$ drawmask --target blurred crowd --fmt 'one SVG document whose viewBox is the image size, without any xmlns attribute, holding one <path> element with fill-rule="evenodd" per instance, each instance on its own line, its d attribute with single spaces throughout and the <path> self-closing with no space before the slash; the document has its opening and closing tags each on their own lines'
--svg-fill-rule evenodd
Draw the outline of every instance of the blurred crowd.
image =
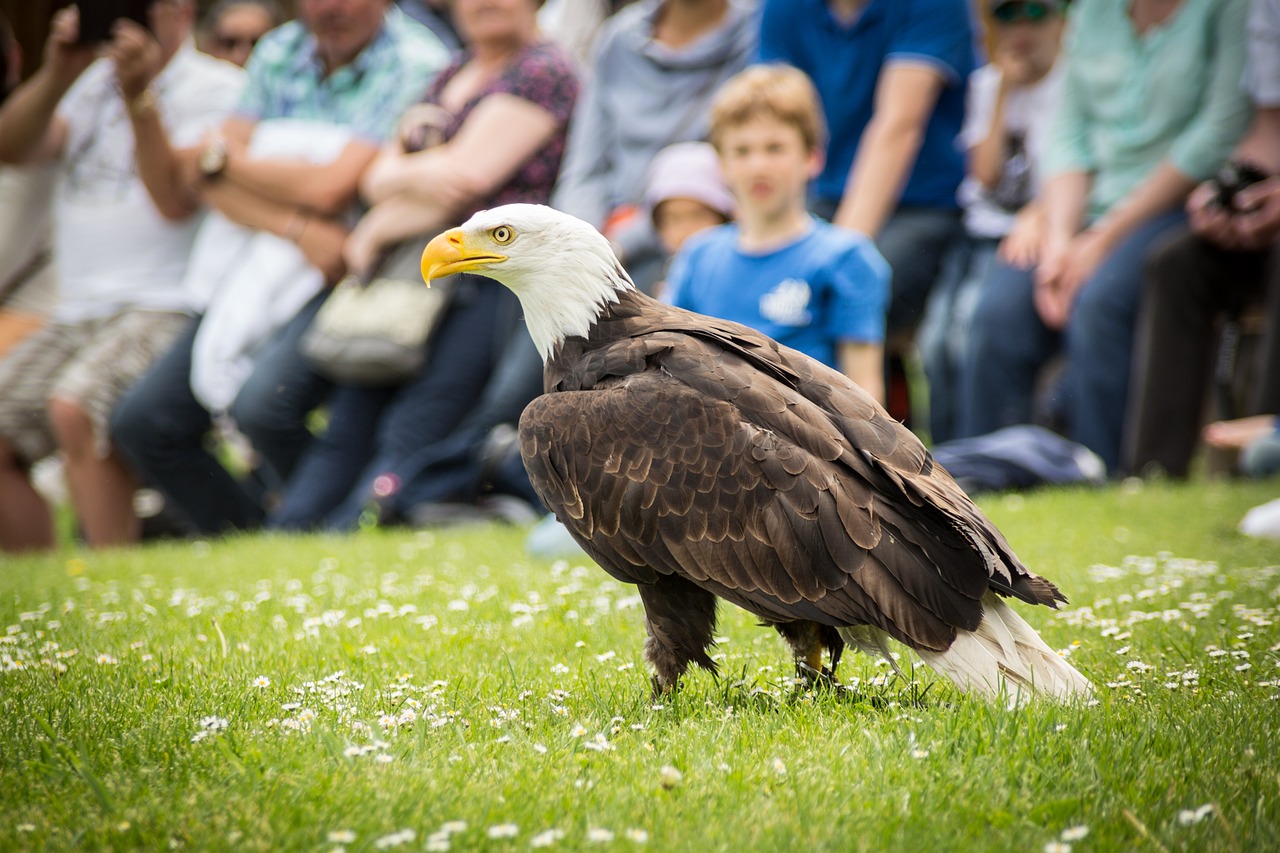
<svg viewBox="0 0 1280 853">
<path fill-rule="evenodd" d="M 1150 475 L 1183 478 L 1222 457 L 1252 477 L 1280 472 L 1280 0 L 293 0 L 154 0 L 69 6 L 53 13 L 44 45 L 20 44 L 0 17 L 0 550 L 45 549 L 59 541 L 57 502 L 70 502 L 77 536 L 91 547 L 264 528 L 288 531 L 537 519 L 543 513 L 521 467 L 514 424 L 541 387 L 541 365 L 511 293 L 487 278 L 459 275 L 408 372 L 355 376 L 320 358 L 311 345 L 334 293 L 415 277 L 422 244 L 481 209 L 514 202 L 549 204 L 596 225 L 639 288 L 679 306 L 744 322 L 843 371 L 924 437 L 972 488 Z M 985 481 L 982 472 L 1018 464 L 1027 481 Z M 42 56 L 23 80 L 23 49 Z"/>
</svg>

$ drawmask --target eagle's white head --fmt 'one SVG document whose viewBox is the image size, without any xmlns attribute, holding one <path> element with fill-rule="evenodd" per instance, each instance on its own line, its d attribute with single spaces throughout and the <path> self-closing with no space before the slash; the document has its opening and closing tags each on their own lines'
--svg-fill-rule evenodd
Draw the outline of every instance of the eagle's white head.
<svg viewBox="0 0 1280 853">
<path fill-rule="evenodd" d="M 606 239 L 588 223 L 543 205 L 512 204 L 478 212 L 462 225 L 432 239 L 422 254 L 421 267 L 425 282 L 459 272 L 471 272 L 496 279 L 514 292 L 521 301 L 529 333 L 545 361 L 566 337 L 585 336 L 607 303 L 617 302 L 619 291 L 635 289 Z"/>
</svg>

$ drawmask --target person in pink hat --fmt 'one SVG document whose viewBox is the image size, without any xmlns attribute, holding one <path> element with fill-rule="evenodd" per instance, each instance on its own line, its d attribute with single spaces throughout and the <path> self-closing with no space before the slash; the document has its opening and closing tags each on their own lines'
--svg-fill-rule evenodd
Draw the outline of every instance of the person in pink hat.
<svg viewBox="0 0 1280 853">
<path fill-rule="evenodd" d="M 669 262 L 689 238 L 702 231 L 731 221 L 734 217 L 734 199 L 724 180 L 714 146 L 704 142 L 685 142 L 671 145 L 661 150 L 651 164 L 644 202 L 660 244 Z M 660 294 L 662 286 L 661 282 L 654 290 Z"/>
</svg>

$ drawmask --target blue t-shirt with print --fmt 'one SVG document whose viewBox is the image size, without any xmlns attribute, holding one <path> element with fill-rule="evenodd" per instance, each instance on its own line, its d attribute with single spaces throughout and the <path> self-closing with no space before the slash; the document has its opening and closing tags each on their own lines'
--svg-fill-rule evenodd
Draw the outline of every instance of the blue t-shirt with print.
<svg viewBox="0 0 1280 853">
<path fill-rule="evenodd" d="M 965 173 L 965 155 L 957 141 L 963 123 L 967 78 L 976 66 L 972 20 L 968 0 L 870 0 L 854 20 L 844 24 L 833 15 L 826 0 L 764 0 L 758 60 L 791 64 L 808 74 L 820 94 L 830 135 L 825 168 L 814 184 L 818 198 L 840 200 L 863 133 L 873 114 L 876 88 L 883 66 L 896 62 L 922 64 L 937 70 L 945 82 L 928 122 L 917 158 L 901 197 L 902 205 L 957 209 L 956 191 Z"/>
<path fill-rule="evenodd" d="M 799 240 L 767 254 L 751 254 L 739 249 L 740 228 L 732 223 L 707 230 L 691 238 L 672 263 L 667 282 L 667 300 L 679 307 L 747 325 L 838 370 L 836 344 L 847 341 L 873 343 L 883 342 L 890 275 L 888 265 L 868 238 L 813 218 L 813 227 Z"/>
</svg>

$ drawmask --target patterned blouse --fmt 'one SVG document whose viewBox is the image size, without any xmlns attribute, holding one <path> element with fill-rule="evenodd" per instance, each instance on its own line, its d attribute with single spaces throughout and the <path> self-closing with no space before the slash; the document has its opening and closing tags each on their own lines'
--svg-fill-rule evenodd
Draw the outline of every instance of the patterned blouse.
<svg viewBox="0 0 1280 853">
<path fill-rule="evenodd" d="M 556 182 L 565 148 L 567 125 L 581 86 L 575 62 L 567 52 L 551 42 L 541 41 L 528 46 L 515 56 L 502 72 L 461 108 L 443 128 L 443 137 L 446 142 L 454 137 L 472 110 L 486 95 L 505 93 L 524 99 L 550 112 L 556 121 L 556 131 L 548 143 L 521 166 L 509 182 L 460 217 L 463 221 L 474 211 L 511 203 L 547 203 Z M 428 90 L 424 102 L 438 105 L 445 86 L 472 57 L 470 51 L 463 51 L 436 78 Z"/>
</svg>

